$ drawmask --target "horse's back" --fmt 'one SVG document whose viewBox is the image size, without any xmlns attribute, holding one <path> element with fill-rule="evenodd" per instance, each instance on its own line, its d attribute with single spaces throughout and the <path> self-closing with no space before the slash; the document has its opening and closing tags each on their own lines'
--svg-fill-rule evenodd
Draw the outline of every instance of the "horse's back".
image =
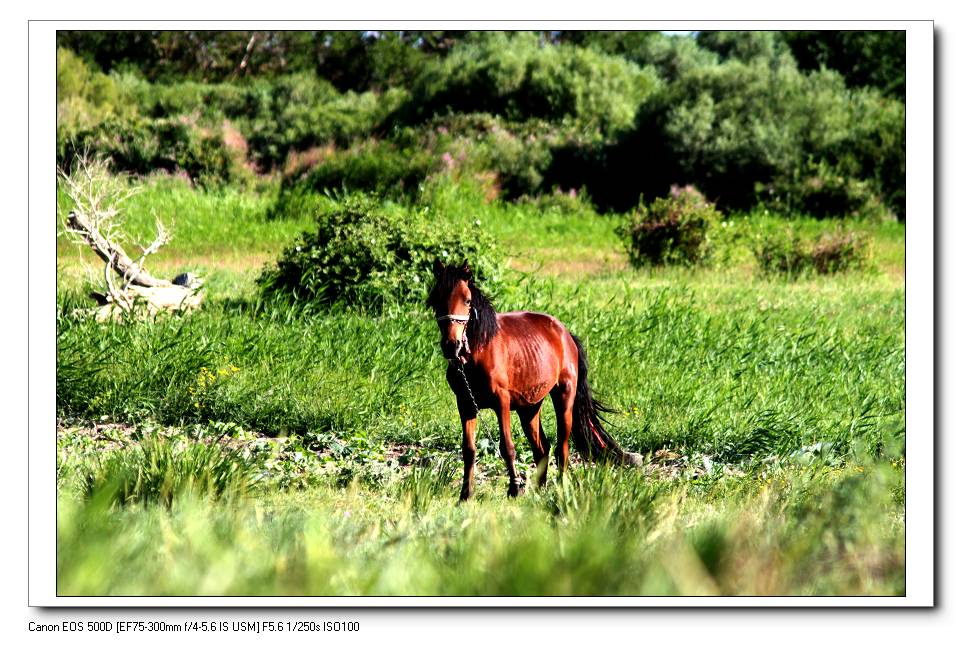
<svg viewBox="0 0 962 647">
<path fill-rule="evenodd" d="M 516 338 L 541 338 L 548 343 L 562 341 L 568 333 L 565 327 L 556 317 L 543 313 L 524 311 L 513 311 L 498 314 L 498 320 L 499 330 L 506 336 Z"/>
</svg>

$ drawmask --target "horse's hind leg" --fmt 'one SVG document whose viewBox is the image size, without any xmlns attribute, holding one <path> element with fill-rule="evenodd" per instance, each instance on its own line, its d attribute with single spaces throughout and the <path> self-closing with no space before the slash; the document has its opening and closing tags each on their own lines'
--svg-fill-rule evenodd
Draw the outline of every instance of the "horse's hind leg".
<svg viewBox="0 0 962 647">
<path fill-rule="evenodd" d="M 569 440 L 573 425 L 573 411 L 576 392 L 576 382 L 572 380 L 562 380 L 551 392 L 552 402 L 555 408 L 558 430 L 555 451 L 555 456 L 560 475 L 564 473 L 568 465 L 569 449 Z"/>
<path fill-rule="evenodd" d="M 537 465 L 536 472 L 536 482 L 539 487 L 546 485 L 548 463 L 549 443 L 542 427 L 540 418 L 541 402 L 534 406 L 517 410 L 525 434 L 532 449 L 534 461 Z"/>
</svg>

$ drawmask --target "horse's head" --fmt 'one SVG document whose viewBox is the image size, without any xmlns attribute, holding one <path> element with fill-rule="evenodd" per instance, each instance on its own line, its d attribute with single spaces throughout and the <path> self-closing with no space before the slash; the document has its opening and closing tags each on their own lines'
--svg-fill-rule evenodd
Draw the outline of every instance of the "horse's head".
<svg viewBox="0 0 962 647">
<path fill-rule="evenodd" d="M 459 359 L 463 364 L 471 351 L 468 341 L 468 324 L 475 311 L 472 307 L 472 273 L 466 261 L 461 266 L 453 265 L 446 266 L 436 259 L 434 267 L 435 284 L 428 298 L 427 305 L 433 309 L 441 334 L 441 347 L 443 356 L 449 360 Z"/>
</svg>

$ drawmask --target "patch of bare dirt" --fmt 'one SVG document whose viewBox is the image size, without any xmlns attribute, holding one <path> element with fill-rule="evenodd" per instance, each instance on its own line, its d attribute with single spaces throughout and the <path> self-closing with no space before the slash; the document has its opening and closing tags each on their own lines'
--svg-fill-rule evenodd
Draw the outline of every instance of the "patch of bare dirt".
<svg viewBox="0 0 962 647">
<path fill-rule="evenodd" d="M 559 277 L 582 278 L 586 275 L 600 274 L 620 271 L 627 268 L 627 261 L 623 256 L 616 254 L 607 254 L 602 253 L 591 256 L 583 256 L 579 258 L 552 258 L 535 261 L 531 259 L 516 257 L 509 259 L 508 265 L 512 269 L 524 272 L 537 272 Z"/>
<path fill-rule="evenodd" d="M 291 151 L 286 158 L 282 173 L 287 178 L 299 176 L 312 169 L 334 154 L 335 150 L 333 145 L 328 144 L 324 146 L 315 146 L 303 151 Z"/>
</svg>

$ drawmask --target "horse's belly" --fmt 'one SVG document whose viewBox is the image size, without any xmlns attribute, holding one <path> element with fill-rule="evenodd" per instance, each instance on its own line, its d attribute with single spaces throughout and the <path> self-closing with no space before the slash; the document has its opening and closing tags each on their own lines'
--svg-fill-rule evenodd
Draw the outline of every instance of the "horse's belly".
<svg viewBox="0 0 962 647">
<path fill-rule="evenodd" d="M 547 381 L 533 383 L 526 386 L 519 390 L 512 391 L 512 407 L 524 406 L 528 406 L 536 404 L 542 401 L 549 393 L 554 384 Z"/>
<path fill-rule="evenodd" d="M 515 364 L 509 389 L 513 407 L 535 405 L 547 397 L 558 381 L 558 372 L 554 363 L 549 361 L 533 362 Z"/>
</svg>

